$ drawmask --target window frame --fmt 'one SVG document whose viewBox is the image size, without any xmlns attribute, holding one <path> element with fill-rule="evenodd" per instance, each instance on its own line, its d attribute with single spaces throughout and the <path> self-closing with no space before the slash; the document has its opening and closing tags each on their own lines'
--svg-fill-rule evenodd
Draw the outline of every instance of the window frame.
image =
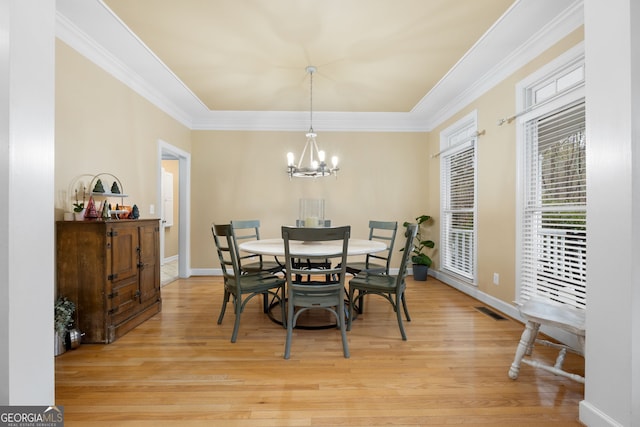
<svg viewBox="0 0 640 427">
<path fill-rule="evenodd" d="M 440 134 L 440 169 L 441 173 L 440 200 L 440 217 L 441 221 L 440 236 L 440 271 L 457 278 L 460 282 L 477 287 L 478 214 L 477 210 L 478 178 L 477 143 L 478 138 L 477 115 L 476 109 L 444 130 Z M 474 171 L 473 176 L 473 218 L 471 254 L 471 271 L 466 275 L 451 269 L 444 262 L 448 255 L 447 238 L 446 218 L 448 209 L 446 203 L 450 179 L 444 176 L 445 163 L 451 156 L 463 152 L 471 147 L 474 149 L 473 156 Z"/>
<path fill-rule="evenodd" d="M 562 108 L 578 103 L 585 99 L 584 46 L 580 43 L 526 78 L 516 85 L 517 109 L 523 112 L 517 115 L 516 126 L 516 154 L 517 162 L 516 178 L 517 182 L 516 203 L 516 285 L 515 293 L 517 303 L 522 303 L 526 298 L 526 293 L 523 285 L 524 239 L 524 226 L 523 221 L 526 201 L 527 181 L 526 177 L 527 169 L 528 153 L 526 152 L 527 124 L 533 120 L 547 115 Z M 581 68 L 583 80 L 575 84 L 568 85 L 554 94 L 536 103 L 534 95 L 537 89 L 545 86 L 550 82 L 557 81 Z"/>
</svg>

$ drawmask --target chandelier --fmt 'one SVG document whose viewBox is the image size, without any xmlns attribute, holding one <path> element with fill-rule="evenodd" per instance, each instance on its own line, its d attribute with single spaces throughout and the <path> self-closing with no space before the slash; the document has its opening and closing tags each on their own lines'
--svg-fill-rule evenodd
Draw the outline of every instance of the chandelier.
<svg viewBox="0 0 640 427">
<path fill-rule="evenodd" d="M 295 162 L 294 156 L 292 152 L 287 153 L 287 159 L 288 165 L 287 172 L 290 178 L 295 177 L 312 178 L 329 176 L 333 175 L 336 176 L 339 169 L 337 166 L 338 162 L 337 156 L 333 156 L 331 160 L 331 167 L 325 162 L 325 152 L 318 149 L 316 141 L 316 134 L 313 129 L 313 75 L 317 68 L 313 66 L 307 66 L 306 71 L 310 76 L 310 126 L 309 130 L 306 134 L 306 142 L 304 148 L 297 164 Z M 308 159 L 308 163 L 303 165 L 304 159 Z"/>
</svg>

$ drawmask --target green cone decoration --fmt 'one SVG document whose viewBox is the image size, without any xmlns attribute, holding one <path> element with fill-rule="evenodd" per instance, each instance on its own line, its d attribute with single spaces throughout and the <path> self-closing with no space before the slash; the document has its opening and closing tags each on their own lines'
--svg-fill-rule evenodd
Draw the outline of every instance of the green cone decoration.
<svg viewBox="0 0 640 427">
<path fill-rule="evenodd" d="M 105 192 L 101 179 L 98 179 L 94 187 L 93 192 L 96 193 L 103 193 Z"/>
</svg>

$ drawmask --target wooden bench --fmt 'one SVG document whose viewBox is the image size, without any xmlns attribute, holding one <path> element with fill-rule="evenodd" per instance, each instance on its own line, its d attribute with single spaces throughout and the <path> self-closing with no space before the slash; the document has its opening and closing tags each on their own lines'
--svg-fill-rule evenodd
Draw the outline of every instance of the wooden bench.
<svg viewBox="0 0 640 427">
<path fill-rule="evenodd" d="M 585 377 L 562 370 L 567 351 L 584 356 L 585 332 L 585 310 L 537 297 L 533 297 L 519 307 L 520 313 L 526 321 L 525 327 L 516 351 L 514 360 L 509 370 L 509 377 L 514 380 L 518 377 L 521 363 L 546 370 L 555 374 L 563 376 L 579 382 L 584 383 Z M 578 339 L 578 348 L 573 348 L 567 345 L 551 342 L 547 340 L 537 339 L 540 325 L 552 326 L 567 331 L 576 335 Z M 559 353 L 554 365 L 545 364 L 530 357 L 535 343 L 558 349 Z"/>
</svg>

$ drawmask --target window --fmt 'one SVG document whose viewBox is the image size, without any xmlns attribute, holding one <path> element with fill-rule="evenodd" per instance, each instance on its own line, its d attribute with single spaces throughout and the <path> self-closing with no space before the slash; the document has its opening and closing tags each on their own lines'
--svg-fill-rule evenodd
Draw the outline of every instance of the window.
<svg viewBox="0 0 640 427">
<path fill-rule="evenodd" d="M 525 297 L 535 293 L 557 301 L 581 307 L 585 307 L 586 253 L 586 216 L 585 109 L 584 100 L 576 104 L 529 121 L 525 125 L 527 161 L 525 172 L 525 188 L 522 229 L 521 295 Z"/>
<path fill-rule="evenodd" d="M 475 112 L 443 132 L 441 139 L 441 164 L 441 270 L 454 274 L 470 284 L 475 284 L 476 260 L 476 151 L 477 132 Z"/>
<path fill-rule="evenodd" d="M 544 78 L 540 79 L 524 88 L 522 94 L 528 105 L 524 106 L 527 112 L 519 121 L 520 158 L 521 162 L 520 174 L 521 190 L 519 208 L 518 276 L 520 300 L 527 299 L 533 294 L 581 308 L 586 308 L 586 264 L 587 260 L 586 193 L 586 150 L 584 86 L 584 67 L 582 57 L 573 58 L 567 66 L 557 67 Z"/>
</svg>

